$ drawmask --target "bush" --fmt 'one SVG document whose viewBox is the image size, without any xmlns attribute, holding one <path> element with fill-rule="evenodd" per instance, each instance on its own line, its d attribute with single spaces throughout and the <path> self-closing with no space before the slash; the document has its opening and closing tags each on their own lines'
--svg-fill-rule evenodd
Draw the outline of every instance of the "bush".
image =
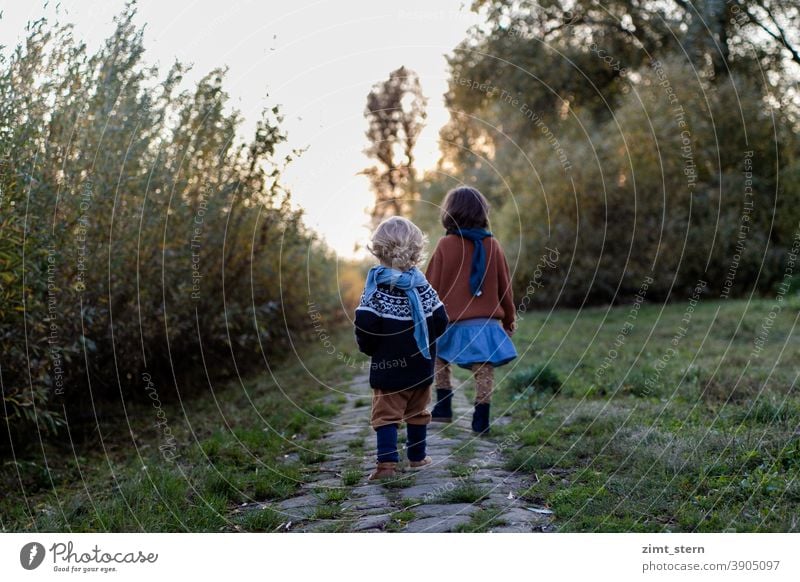
<svg viewBox="0 0 800 582">
<path fill-rule="evenodd" d="M 136 8 L 129 6 L 116 20 L 116 31 L 94 55 L 72 38 L 71 27 L 32 22 L 27 39 L 0 66 L 0 342 L 4 419 L 14 440 L 29 430 L 53 433 L 66 418 L 74 425 L 100 414 L 121 414 L 120 400 L 133 397 L 162 400 L 179 393 L 184 397 L 209 386 L 209 380 L 282 355 L 292 340 L 311 335 L 307 307 L 312 300 L 323 314 L 335 304 L 335 264 L 328 250 L 305 227 L 280 184 L 281 171 L 291 158 L 278 153 L 285 139 L 278 107 L 267 107 L 250 142 L 239 141 L 240 114 L 228 106 L 223 70 L 210 71 L 191 91 L 180 89 L 186 67 L 178 62 L 164 75 L 143 64 L 143 30 L 133 24 Z"/>
<path fill-rule="evenodd" d="M 562 384 L 560 377 L 546 364 L 538 364 L 520 370 L 511 375 L 507 381 L 507 386 L 512 393 L 515 401 L 525 401 L 529 412 L 533 417 L 540 410 L 547 394 L 554 395 L 560 391 Z"/>
<path fill-rule="evenodd" d="M 790 277 L 786 280 L 784 285 L 776 284 L 774 291 L 776 293 L 782 292 L 788 296 L 796 296 L 800 295 L 800 274 L 797 274 Z"/>
<path fill-rule="evenodd" d="M 514 393 L 521 393 L 530 388 L 532 388 L 540 392 L 550 392 L 554 394 L 558 393 L 562 385 L 562 381 L 556 372 L 553 371 L 551 367 L 546 364 L 538 364 L 523 369 L 516 372 L 508 378 L 508 386 Z"/>
</svg>

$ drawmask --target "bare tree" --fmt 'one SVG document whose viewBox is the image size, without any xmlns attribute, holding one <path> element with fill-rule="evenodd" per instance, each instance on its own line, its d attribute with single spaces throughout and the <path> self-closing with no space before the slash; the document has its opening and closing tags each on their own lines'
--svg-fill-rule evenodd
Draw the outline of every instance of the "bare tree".
<svg viewBox="0 0 800 582">
<path fill-rule="evenodd" d="M 386 81 L 376 84 L 368 94 L 365 115 L 369 125 L 366 134 L 370 143 L 364 152 L 377 163 L 362 172 L 370 178 L 375 197 L 375 204 L 371 214 L 374 225 L 389 216 L 406 214 L 412 201 L 418 198 L 414 153 L 416 143 L 425 122 L 427 99 L 423 96 L 418 75 L 413 71 L 402 66 L 391 73 Z"/>
</svg>

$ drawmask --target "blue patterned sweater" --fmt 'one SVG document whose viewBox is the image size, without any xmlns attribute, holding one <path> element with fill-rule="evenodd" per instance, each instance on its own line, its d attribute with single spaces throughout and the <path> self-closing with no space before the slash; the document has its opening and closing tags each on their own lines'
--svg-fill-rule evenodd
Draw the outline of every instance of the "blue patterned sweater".
<svg viewBox="0 0 800 582">
<path fill-rule="evenodd" d="M 433 360 L 435 356 L 435 340 L 444 333 L 448 323 L 448 318 L 443 304 L 433 287 L 427 283 L 417 288 L 421 299 L 429 334 L 431 359 L 425 358 L 420 352 L 414 337 L 414 324 L 409 301 L 404 291 L 385 285 L 378 285 L 377 292 L 367 301 L 363 294 L 355 313 L 355 334 L 360 351 L 371 357 L 370 384 L 372 388 L 393 392 L 408 389 L 427 388 L 433 381 Z"/>
</svg>

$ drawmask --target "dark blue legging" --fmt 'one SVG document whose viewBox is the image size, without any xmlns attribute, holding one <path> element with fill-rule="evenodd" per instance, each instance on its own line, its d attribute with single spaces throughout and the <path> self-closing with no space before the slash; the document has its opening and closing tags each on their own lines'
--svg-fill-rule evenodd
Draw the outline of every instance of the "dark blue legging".
<svg viewBox="0 0 800 582">
<path fill-rule="evenodd" d="M 377 442 L 377 458 L 378 462 L 399 462 L 399 455 L 397 449 L 397 424 L 390 424 L 376 428 Z"/>
<path fill-rule="evenodd" d="M 424 459 L 426 455 L 426 441 L 427 425 L 407 424 L 407 456 L 409 461 L 420 461 Z"/>
<path fill-rule="evenodd" d="M 380 426 L 376 429 L 377 441 L 377 456 L 378 462 L 399 462 L 399 454 L 397 448 L 397 424 Z M 426 441 L 427 425 L 407 424 L 407 454 L 409 461 L 420 461 L 424 459 L 426 455 Z"/>
</svg>

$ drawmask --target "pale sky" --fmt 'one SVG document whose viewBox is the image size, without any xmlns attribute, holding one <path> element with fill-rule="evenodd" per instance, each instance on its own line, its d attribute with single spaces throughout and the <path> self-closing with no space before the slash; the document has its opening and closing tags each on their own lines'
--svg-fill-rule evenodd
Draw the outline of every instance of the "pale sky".
<svg viewBox="0 0 800 582">
<path fill-rule="evenodd" d="M 428 124 L 419 141 L 417 157 L 421 170 L 433 166 L 438 156 L 438 131 L 448 118 L 442 95 L 446 89 L 447 69 L 445 58 L 478 20 L 464 0 L 345 1 L 341 0 L 225 0 L 140 0 L 137 24 L 145 24 L 146 61 L 160 64 L 163 73 L 175 59 L 195 64 L 188 81 L 193 82 L 213 68 L 228 65 L 226 88 L 247 121 L 243 136 L 247 138 L 264 105 L 280 104 L 286 119 L 284 125 L 291 148 L 309 148 L 286 172 L 283 182 L 292 191 L 293 201 L 306 211 L 306 223 L 319 232 L 340 255 L 351 256 L 355 245 L 367 242 L 368 209 L 372 199 L 366 178 L 356 174 L 369 164 L 362 152 L 366 144 L 363 112 L 368 91 L 373 84 L 387 78 L 390 71 L 404 65 L 418 72 L 428 103 Z M 125 0 L 68 0 L 43 6 L 42 2 L 1 0 L 0 44 L 13 47 L 24 35 L 25 22 L 43 16 L 53 17 L 58 10 L 61 20 L 76 24 L 76 36 L 95 49 L 112 29 L 112 17 L 122 9 Z"/>
</svg>

